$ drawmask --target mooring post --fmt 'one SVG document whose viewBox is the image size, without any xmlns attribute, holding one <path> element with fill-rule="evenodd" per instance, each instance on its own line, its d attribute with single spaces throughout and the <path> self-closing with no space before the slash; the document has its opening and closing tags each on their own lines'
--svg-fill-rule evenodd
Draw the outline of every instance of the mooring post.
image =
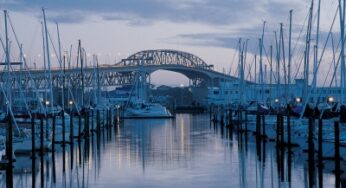
<svg viewBox="0 0 346 188">
<path fill-rule="evenodd" d="M 319 166 L 322 165 L 323 155 L 323 142 L 322 144 L 323 138 L 323 122 L 322 118 L 319 118 L 318 123 L 318 156 Z"/>
<path fill-rule="evenodd" d="M 65 125 L 64 110 L 62 110 L 62 135 L 63 133 L 62 138 L 62 149 L 63 165 L 63 173 L 65 177 L 65 167 L 66 169 L 65 165 L 66 161 L 65 156 L 65 149 L 66 151 L 65 144 L 66 140 L 65 139 Z M 54 115 L 53 117 L 53 121 L 54 123 L 53 123 L 55 127 L 55 117 Z M 53 165 L 55 165 L 54 163 Z"/>
<path fill-rule="evenodd" d="M 91 118 L 92 116 L 91 121 L 91 130 L 95 131 L 94 130 L 94 110 L 92 110 L 91 113 Z M 93 134 L 92 133 L 92 135 L 93 135 Z"/>
<path fill-rule="evenodd" d="M 40 120 L 40 155 L 41 171 L 41 187 L 44 187 L 44 161 L 43 156 L 44 150 L 43 152 L 44 144 L 44 136 L 43 125 L 44 127 L 43 117 L 41 117 Z"/>
<path fill-rule="evenodd" d="M 52 128 L 52 152 L 56 151 L 55 150 L 55 143 L 56 139 L 55 136 L 56 132 L 55 121 L 55 116 L 53 116 L 53 118 L 52 122 L 53 120 L 52 125 L 53 123 Z"/>
<path fill-rule="evenodd" d="M 110 110 L 110 114 L 109 119 L 110 123 L 110 127 L 112 127 L 113 123 L 112 121 L 113 119 L 113 115 L 112 117 L 113 113 L 112 114 L 113 111 L 111 107 Z"/>
<path fill-rule="evenodd" d="M 221 112 L 220 119 L 220 124 L 222 128 L 224 125 L 224 115 L 222 110 Z"/>
<path fill-rule="evenodd" d="M 237 120 L 237 133 L 239 137 L 240 132 L 241 118 L 241 114 L 240 116 L 241 111 L 239 108 L 237 111 L 238 122 Z"/>
<path fill-rule="evenodd" d="M 71 163 L 70 168 L 72 171 L 73 167 L 73 162 L 74 156 L 73 152 L 74 148 L 74 129 L 73 125 L 74 127 L 73 118 L 74 116 L 72 112 L 70 115 L 70 165 Z"/>
<path fill-rule="evenodd" d="M 66 130 L 65 117 L 65 113 L 63 109 L 62 112 L 62 118 L 61 116 L 62 120 L 62 146 L 65 147 L 66 142 L 65 133 L 66 135 Z M 56 124 L 56 118 L 54 115 L 53 120 L 53 125 L 55 128 Z"/>
<path fill-rule="evenodd" d="M 230 113 L 229 117 L 230 121 L 229 119 L 230 123 L 231 124 L 229 124 L 232 129 L 233 127 L 233 112 L 231 108 L 230 110 L 229 114 Z"/>
<path fill-rule="evenodd" d="M 100 124 L 100 110 L 97 110 L 96 113 L 96 126 L 97 134 L 99 132 Z"/>
<path fill-rule="evenodd" d="M 87 116 L 86 119 L 87 117 L 87 137 L 91 136 L 90 135 L 90 118 L 89 120 L 90 115 L 89 112 L 86 112 Z"/>
<path fill-rule="evenodd" d="M 50 119 L 49 115 L 48 113 L 45 117 L 46 122 L 45 120 L 46 124 L 45 125 L 45 137 L 47 141 L 49 137 L 49 117 Z"/>
<path fill-rule="evenodd" d="M 106 116 L 105 113 L 105 109 L 103 109 L 103 113 L 101 114 L 103 114 L 102 119 L 102 126 L 104 129 L 105 125 L 105 120 Z"/>
<path fill-rule="evenodd" d="M 335 121 L 334 124 L 335 146 L 335 172 L 336 176 L 339 176 L 340 174 L 340 139 L 339 126 L 339 122 Z"/>
<path fill-rule="evenodd" d="M 246 109 L 245 111 L 245 134 L 247 134 L 248 130 L 248 113 Z"/>
<path fill-rule="evenodd" d="M 88 134 L 88 115 L 86 111 L 84 114 L 84 137 L 88 138 L 86 137 L 90 136 Z"/>
<path fill-rule="evenodd" d="M 31 122 L 31 126 L 32 142 L 32 152 L 31 156 L 32 160 L 32 187 L 35 188 L 36 186 L 36 178 L 35 174 L 36 164 L 36 158 L 35 141 L 35 116 L 32 116 Z"/>
<path fill-rule="evenodd" d="M 308 130 L 309 128 L 308 140 L 309 150 L 308 148 L 309 154 L 308 153 L 309 175 L 309 182 L 311 188 L 314 184 L 314 169 L 315 171 L 314 164 L 314 144 L 313 140 L 314 134 L 313 136 L 314 123 L 314 119 L 313 117 L 309 117 L 309 125 Z"/>
<path fill-rule="evenodd" d="M 54 185 L 56 182 L 56 170 L 55 155 L 55 151 L 52 151 L 52 177 Z"/>
<path fill-rule="evenodd" d="M 289 104 L 287 104 L 287 137 L 288 147 L 291 148 L 291 126 L 290 117 L 289 108 Z"/>
<path fill-rule="evenodd" d="M 259 112 L 256 112 L 256 137 L 259 137 L 260 135 L 260 126 L 261 122 Z"/>
<path fill-rule="evenodd" d="M 7 187 L 12 188 L 13 186 L 13 144 L 12 146 L 13 138 L 13 134 L 12 119 L 10 115 L 8 115 L 8 122 L 7 135 L 6 144 L 7 142 L 6 150 L 6 154 L 8 161 L 7 167 L 6 170 L 6 183 Z"/>
<path fill-rule="evenodd" d="M 277 119 L 276 123 L 277 121 L 276 126 L 276 137 L 277 147 L 280 141 L 280 131 L 281 133 L 280 128 L 280 123 L 281 125 L 280 120 L 281 120 L 280 117 L 280 113 L 278 113 L 277 115 Z"/>
<path fill-rule="evenodd" d="M 319 118 L 318 123 L 318 171 L 319 187 L 323 187 L 323 170 L 322 172 L 323 166 L 323 147 L 322 143 L 323 137 L 323 122 L 322 118 Z"/>
<path fill-rule="evenodd" d="M 74 127 L 73 129 L 74 124 L 73 120 L 74 116 L 72 112 L 70 115 L 70 140 L 71 144 L 73 144 L 74 132 Z"/>
<path fill-rule="evenodd" d="M 78 141 L 82 140 L 81 139 L 81 114 L 79 114 L 78 117 Z"/>
<path fill-rule="evenodd" d="M 109 109 L 106 109 L 105 112 L 104 120 L 105 124 L 104 122 L 104 127 L 108 129 L 108 128 L 109 124 L 108 126 L 109 121 L 108 123 L 109 119 Z"/>
<path fill-rule="evenodd" d="M 114 109 L 113 122 L 114 126 L 117 126 L 118 124 L 118 122 L 117 119 L 118 121 L 117 116 L 118 112 L 117 109 Z"/>
<path fill-rule="evenodd" d="M 240 118 L 239 118 L 240 120 L 239 123 L 240 121 L 239 126 L 239 131 L 241 135 L 243 131 L 243 110 L 241 109 L 240 108 L 239 113 Z"/>
<path fill-rule="evenodd" d="M 96 119 L 97 123 L 96 127 L 97 131 L 98 134 L 100 131 L 100 112 L 101 111 L 97 110 Z"/>
<path fill-rule="evenodd" d="M 266 130 L 265 123 L 265 114 L 262 114 L 262 126 L 261 124 L 262 128 L 262 136 L 264 140 L 266 137 L 266 132 L 265 128 Z"/>
<path fill-rule="evenodd" d="M 284 119 L 283 114 L 280 114 L 280 128 L 281 142 L 281 146 L 283 149 L 285 141 L 284 136 Z"/>
</svg>

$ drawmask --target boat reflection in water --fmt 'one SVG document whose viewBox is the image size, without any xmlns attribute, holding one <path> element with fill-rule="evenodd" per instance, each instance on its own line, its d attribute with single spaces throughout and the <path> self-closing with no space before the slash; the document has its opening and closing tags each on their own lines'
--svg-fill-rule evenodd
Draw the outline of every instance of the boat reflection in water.
<svg viewBox="0 0 346 188">
<path fill-rule="evenodd" d="M 132 119 L 126 120 L 120 125 L 107 129 L 102 130 L 99 134 L 94 134 L 88 140 L 84 140 L 62 148 L 60 145 L 56 145 L 58 151 L 45 155 L 42 159 L 38 156 L 36 160 L 35 176 L 36 186 L 42 185 L 60 187 L 281 187 L 306 187 L 312 184 L 317 186 L 319 182 L 317 170 L 310 172 L 305 157 L 294 155 L 288 158 L 287 151 L 282 152 L 277 150 L 274 143 L 268 142 L 256 142 L 256 138 L 248 133 L 247 137 L 238 135 L 237 131 L 210 124 L 209 115 L 186 115 L 178 114 L 175 119 L 166 119 L 144 120 Z M 30 187 L 32 182 L 31 172 L 16 169 L 14 176 L 14 187 Z M 336 177 L 331 173 L 323 172 L 322 177 L 324 187 L 334 187 Z M 5 181 L 1 181 L 0 186 L 5 188 Z M 20 160 L 21 156 L 17 156 L 17 161 L 23 162 L 26 160 Z M 31 161 L 29 157 L 27 161 L 29 166 Z M 44 165 L 42 169 L 41 159 Z M 6 180 L 2 175 L 1 179 Z"/>
</svg>

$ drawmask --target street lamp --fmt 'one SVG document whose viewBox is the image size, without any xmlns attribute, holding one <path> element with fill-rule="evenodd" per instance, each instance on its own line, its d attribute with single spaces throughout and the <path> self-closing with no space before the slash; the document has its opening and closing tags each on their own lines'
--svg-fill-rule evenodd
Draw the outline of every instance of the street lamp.
<svg viewBox="0 0 346 188">
<path fill-rule="evenodd" d="M 300 97 L 297 97 L 296 99 L 296 103 L 301 103 L 301 101 L 302 101 Z"/>
<path fill-rule="evenodd" d="M 71 113 L 72 109 L 73 101 L 71 100 L 67 103 L 69 104 L 70 111 Z"/>
<path fill-rule="evenodd" d="M 330 96 L 330 98 L 329 96 L 327 100 L 328 102 L 329 103 L 333 103 L 334 102 L 334 98 Z"/>
<path fill-rule="evenodd" d="M 45 100 L 45 104 L 47 107 L 50 103 L 51 102 L 47 100 L 46 102 Z"/>
</svg>

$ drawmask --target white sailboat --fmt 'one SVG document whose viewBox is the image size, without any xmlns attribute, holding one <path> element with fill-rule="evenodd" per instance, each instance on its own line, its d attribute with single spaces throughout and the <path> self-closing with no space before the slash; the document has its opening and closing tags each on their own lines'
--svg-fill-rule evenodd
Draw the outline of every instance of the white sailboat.
<svg viewBox="0 0 346 188">
<path fill-rule="evenodd" d="M 128 102 L 125 107 L 124 118 L 172 118 L 174 117 L 169 110 L 165 107 L 158 103 L 154 103 L 148 102 L 146 101 L 145 92 L 146 91 L 145 86 L 146 79 L 144 74 L 141 70 L 136 73 L 136 78 L 135 83 L 130 94 Z M 142 63 L 140 59 L 139 61 L 141 63 Z M 132 94 L 135 93 L 134 95 Z"/>
<path fill-rule="evenodd" d="M 135 101 L 137 102 L 132 102 L 132 104 L 128 107 L 126 108 L 124 117 L 127 118 L 173 118 L 173 116 L 167 108 L 158 103 L 147 103 L 143 101 Z"/>
</svg>

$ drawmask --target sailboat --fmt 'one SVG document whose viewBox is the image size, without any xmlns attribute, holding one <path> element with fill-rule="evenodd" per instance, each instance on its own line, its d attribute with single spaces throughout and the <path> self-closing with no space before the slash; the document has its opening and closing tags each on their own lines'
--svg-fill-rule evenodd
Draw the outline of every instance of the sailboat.
<svg viewBox="0 0 346 188">
<path fill-rule="evenodd" d="M 172 118 L 174 117 L 169 110 L 165 107 L 158 103 L 147 102 L 145 99 L 146 99 L 145 94 L 145 77 L 144 73 L 140 69 L 136 74 L 135 84 L 133 86 L 127 103 L 125 107 L 124 118 Z"/>
</svg>

